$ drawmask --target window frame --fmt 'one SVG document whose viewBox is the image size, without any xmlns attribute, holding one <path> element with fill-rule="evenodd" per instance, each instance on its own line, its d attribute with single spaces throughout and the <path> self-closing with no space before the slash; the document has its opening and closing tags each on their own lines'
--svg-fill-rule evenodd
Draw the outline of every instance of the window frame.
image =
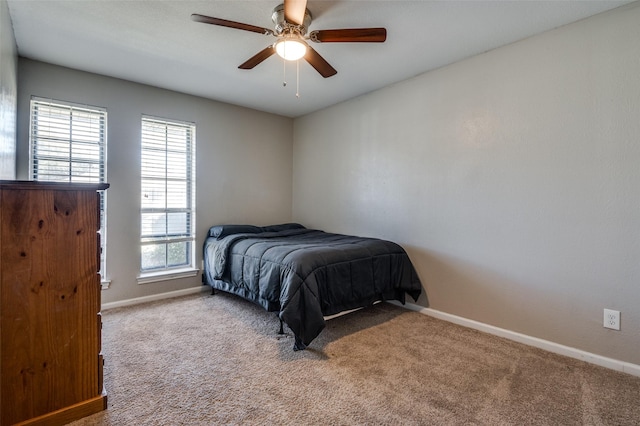
<svg viewBox="0 0 640 426">
<path fill-rule="evenodd" d="M 196 165 L 195 161 L 196 143 L 196 123 L 148 115 L 142 115 L 141 119 L 140 148 L 140 230 L 139 245 L 140 249 L 139 264 L 139 275 L 137 279 L 138 284 L 195 276 L 199 271 L 196 267 Z M 151 171 L 145 169 L 145 161 L 153 161 L 153 155 L 145 157 L 145 151 L 154 151 L 158 152 L 157 148 L 145 148 L 145 125 L 164 127 L 164 147 L 161 151 L 164 155 L 165 163 L 162 178 L 158 178 L 158 168 Z M 164 207 L 143 207 L 145 195 L 144 180 L 164 183 Z M 165 245 L 165 259 L 164 266 L 151 268 L 143 268 L 143 246 Z M 169 207 L 169 195 L 168 182 L 183 182 L 186 186 L 185 206 L 177 207 Z M 178 152 L 184 154 L 185 170 L 185 179 L 170 177 L 168 153 L 176 154 Z M 187 263 L 173 266 L 169 264 L 169 243 L 187 243 L 186 250 Z M 145 215 L 157 214 L 165 216 L 164 232 L 155 235 L 145 234 Z M 186 213 L 185 220 L 186 230 L 185 234 L 170 235 L 169 214 Z M 185 143 L 184 150 L 177 151 L 169 149 L 170 141 L 169 130 L 177 131 L 181 129 L 185 131 Z M 150 135 L 157 135 L 151 131 Z"/>
</svg>

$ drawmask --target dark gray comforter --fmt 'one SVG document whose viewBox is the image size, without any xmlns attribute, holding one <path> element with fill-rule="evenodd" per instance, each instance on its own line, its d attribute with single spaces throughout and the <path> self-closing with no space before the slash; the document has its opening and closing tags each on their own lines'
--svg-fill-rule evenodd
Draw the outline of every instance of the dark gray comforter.
<svg viewBox="0 0 640 426">
<path fill-rule="evenodd" d="M 208 237 L 204 244 L 205 281 L 214 288 L 233 293 L 259 304 L 269 311 L 279 312 L 280 319 L 285 322 L 294 333 L 296 341 L 294 349 L 304 349 L 325 327 L 324 316 L 332 315 L 346 310 L 367 306 L 381 300 L 396 300 L 405 303 L 405 294 L 411 295 L 416 301 L 421 291 L 421 283 L 404 249 L 393 242 L 377 239 L 327 233 L 318 230 L 304 229 L 294 229 L 278 232 L 269 232 L 230 235 L 219 239 Z"/>
</svg>

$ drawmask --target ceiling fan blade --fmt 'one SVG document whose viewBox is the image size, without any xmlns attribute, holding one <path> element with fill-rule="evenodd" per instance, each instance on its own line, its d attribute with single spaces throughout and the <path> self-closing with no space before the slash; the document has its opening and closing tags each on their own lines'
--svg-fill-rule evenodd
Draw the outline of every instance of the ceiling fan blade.
<svg viewBox="0 0 640 426">
<path fill-rule="evenodd" d="M 284 0 L 284 8 L 285 18 L 287 22 L 297 25 L 302 25 L 304 20 L 306 8 L 307 0 Z"/>
<path fill-rule="evenodd" d="M 253 68 L 268 58 L 276 52 L 274 46 L 270 45 L 249 59 L 238 67 L 240 69 L 251 69 Z"/>
<path fill-rule="evenodd" d="M 338 73 L 320 54 L 318 54 L 315 50 L 308 46 L 304 59 L 313 67 L 325 78 L 328 78 Z"/>
<path fill-rule="evenodd" d="M 211 17 L 198 14 L 192 14 L 191 18 L 193 21 L 215 25 L 238 29 L 248 31 L 254 32 L 267 35 L 273 35 L 273 31 L 269 29 L 248 24 L 241 23 L 224 19 Z"/>
<path fill-rule="evenodd" d="M 313 31 L 309 34 L 309 38 L 313 41 L 322 43 L 327 42 L 384 42 L 386 39 L 386 28 L 358 28 L 356 29 L 341 29 L 319 30 Z"/>
</svg>

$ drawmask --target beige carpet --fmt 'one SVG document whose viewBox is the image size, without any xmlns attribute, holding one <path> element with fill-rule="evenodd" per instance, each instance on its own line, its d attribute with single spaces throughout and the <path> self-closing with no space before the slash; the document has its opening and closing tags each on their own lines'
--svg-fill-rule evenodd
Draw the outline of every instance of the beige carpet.
<svg viewBox="0 0 640 426">
<path fill-rule="evenodd" d="M 334 319 L 306 351 L 292 352 L 293 338 L 277 336 L 278 317 L 232 295 L 206 293 L 103 312 L 103 351 L 106 359 L 105 376 L 109 409 L 76 422 L 72 425 L 284 425 L 288 424 L 341 425 L 640 425 L 640 379 L 468 329 L 384 303 Z"/>
</svg>

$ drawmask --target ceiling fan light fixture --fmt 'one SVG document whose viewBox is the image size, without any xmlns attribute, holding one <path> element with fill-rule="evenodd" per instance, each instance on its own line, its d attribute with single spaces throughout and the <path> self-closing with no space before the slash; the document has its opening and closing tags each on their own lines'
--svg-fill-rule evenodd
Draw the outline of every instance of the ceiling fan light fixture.
<svg viewBox="0 0 640 426">
<path fill-rule="evenodd" d="M 277 54 L 284 59 L 290 61 L 295 61 L 300 59 L 305 56 L 307 49 L 307 44 L 303 40 L 295 38 L 283 38 L 276 42 L 275 47 Z"/>
<path fill-rule="evenodd" d="M 386 41 L 386 29 L 381 27 L 373 28 L 349 28 L 322 30 L 314 30 L 307 36 L 308 28 L 312 21 L 311 12 L 306 8 L 307 0 L 284 0 L 284 2 L 273 9 L 272 18 L 275 30 L 234 21 L 197 14 L 192 14 L 191 19 L 198 22 L 262 34 L 276 37 L 275 43 L 273 42 L 243 63 L 238 66 L 239 69 L 247 70 L 252 69 L 276 53 L 286 61 L 298 61 L 303 57 L 322 77 L 327 78 L 334 75 L 338 72 L 317 52 L 308 43 L 308 39 L 315 43 L 335 43 L 339 42 L 362 43 L 380 43 Z"/>
</svg>

